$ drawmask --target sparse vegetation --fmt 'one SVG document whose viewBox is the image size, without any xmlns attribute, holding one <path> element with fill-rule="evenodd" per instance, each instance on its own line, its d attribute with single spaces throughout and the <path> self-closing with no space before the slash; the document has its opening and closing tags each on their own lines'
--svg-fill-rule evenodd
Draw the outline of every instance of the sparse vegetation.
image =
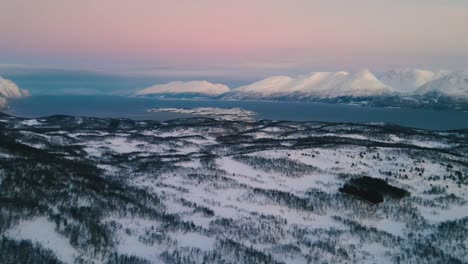
<svg viewBox="0 0 468 264">
<path fill-rule="evenodd" d="M 163 124 L 159 122 L 55 116 L 42 119 L 39 125 L 22 127 L 20 119 L 0 115 L 0 197 L 0 258 L 2 263 L 65 263 L 64 253 L 76 263 L 292 263 L 374 263 L 383 259 L 396 263 L 466 263 L 468 252 L 466 241 L 468 167 L 466 131 L 438 133 L 383 125 L 370 125 L 260 121 L 248 123 L 231 121 L 217 121 L 207 118 L 175 120 Z M 44 222 L 51 227 L 42 233 L 29 230 Z"/>
</svg>

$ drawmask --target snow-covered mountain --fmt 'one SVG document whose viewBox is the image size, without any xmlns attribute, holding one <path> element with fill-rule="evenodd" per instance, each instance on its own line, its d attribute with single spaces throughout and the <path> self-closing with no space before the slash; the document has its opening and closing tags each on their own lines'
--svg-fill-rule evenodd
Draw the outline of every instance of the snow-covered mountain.
<svg viewBox="0 0 468 264">
<path fill-rule="evenodd" d="M 398 92 L 403 93 L 412 93 L 420 87 L 432 81 L 440 78 L 450 73 L 446 71 L 439 71 L 435 72 L 427 70 L 406 68 L 407 69 L 395 69 L 383 72 L 377 73 L 375 74 L 380 81 L 393 88 Z"/>
<path fill-rule="evenodd" d="M 29 93 L 25 90 L 21 90 L 13 81 L 0 77 L 0 109 L 6 107 L 7 105 L 7 98 L 18 98 L 23 97 L 29 95 Z"/>
<path fill-rule="evenodd" d="M 315 72 L 305 76 L 300 76 L 293 78 L 282 76 L 271 77 L 252 84 L 234 89 L 226 96 L 230 98 L 267 98 L 290 97 L 303 99 L 320 97 L 327 98 L 341 97 L 343 96 L 358 97 L 377 96 L 391 94 L 393 89 L 379 81 L 369 70 L 363 70 L 353 74 L 341 71 L 337 72 Z"/>
<path fill-rule="evenodd" d="M 289 85 L 293 80 L 291 77 L 285 76 L 273 76 L 242 87 L 237 88 L 233 90 L 225 96 L 238 98 L 241 97 L 261 98 L 274 95 L 282 95 L 287 94 L 291 92 Z"/>
<path fill-rule="evenodd" d="M 212 96 L 216 96 L 220 95 L 229 91 L 229 87 L 223 84 L 217 84 L 211 83 L 207 81 L 191 81 L 187 82 L 175 81 L 170 83 L 162 84 L 158 84 L 139 91 L 135 95 L 169 95 L 188 94 L 193 95 Z"/>
<path fill-rule="evenodd" d="M 360 104 L 379 107 L 405 107 L 468 110 L 468 92 L 467 84 L 468 72 L 433 71 L 407 68 L 391 70 L 374 74 L 367 69 L 353 73 L 343 71 L 331 72 L 313 72 L 309 74 L 293 77 L 282 75 L 274 76 L 243 86 L 230 90 L 227 85 L 211 83 L 207 81 L 173 82 L 165 84 L 160 84 L 138 91 L 136 96 L 158 96 L 165 97 L 169 96 L 184 97 L 214 97 L 222 99 L 251 100 L 276 100 L 299 101 Z M 439 100 L 433 94 L 443 95 L 445 100 Z"/>
<path fill-rule="evenodd" d="M 468 72 L 455 72 L 446 75 L 443 77 L 432 81 L 422 86 L 415 91 L 416 94 L 424 95 L 427 94 L 432 94 L 434 93 L 450 97 L 463 98 L 468 99 Z"/>
</svg>

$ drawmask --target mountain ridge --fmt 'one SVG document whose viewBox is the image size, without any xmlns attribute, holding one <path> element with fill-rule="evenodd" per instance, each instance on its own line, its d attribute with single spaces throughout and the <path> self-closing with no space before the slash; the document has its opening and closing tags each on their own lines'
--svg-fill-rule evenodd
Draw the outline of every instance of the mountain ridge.
<svg viewBox="0 0 468 264">
<path fill-rule="evenodd" d="M 468 110 L 468 71 L 447 71 L 443 70 L 433 71 L 407 68 L 391 70 L 374 74 L 368 68 L 354 73 L 344 71 L 328 72 L 313 72 L 309 74 L 292 77 L 284 75 L 272 76 L 246 85 L 231 89 L 225 85 L 211 83 L 206 81 L 176 82 L 153 86 L 160 88 L 153 92 L 151 87 L 138 91 L 135 95 L 142 96 L 162 95 L 167 96 L 186 96 L 181 92 L 190 89 L 205 97 L 228 100 L 264 100 L 325 102 L 344 103 L 356 103 L 374 106 L 395 107 L 421 107 L 426 108 Z M 441 96 L 443 100 L 436 100 Z"/>
</svg>

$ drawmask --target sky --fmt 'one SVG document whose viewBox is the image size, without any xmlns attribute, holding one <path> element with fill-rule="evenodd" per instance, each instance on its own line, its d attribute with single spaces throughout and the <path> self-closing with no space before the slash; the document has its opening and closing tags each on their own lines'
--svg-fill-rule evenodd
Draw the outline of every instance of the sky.
<svg viewBox="0 0 468 264">
<path fill-rule="evenodd" d="M 226 1 L 222 0 L 69 0 L 0 0 L 0 64 L 11 64 L 44 67 L 93 69 L 151 74 L 171 74 L 176 76 L 185 74 L 240 75 L 271 73 L 309 72 L 319 70 L 351 70 L 363 68 L 384 69 L 399 67 L 415 67 L 431 69 L 468 69 L 468 1 L 462 0 L 253 0 Z"/>
</svg>

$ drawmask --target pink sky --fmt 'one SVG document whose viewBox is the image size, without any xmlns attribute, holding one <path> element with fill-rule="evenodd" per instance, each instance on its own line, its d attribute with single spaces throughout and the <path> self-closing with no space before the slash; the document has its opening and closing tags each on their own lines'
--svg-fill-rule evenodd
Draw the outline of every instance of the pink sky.
<svg viewBox="0 0 468 264">
<path fill-rule="evenodd" d="M 161 66 L 167 65 L 173 67 L 184 65 L 207 67 L 211 65 L 267 65 L 271 67 L 307 67 L 350 68 L 366 66 L 387 67 L 400 65 L 435 67 L 467 67 L 468 49 L 468 1 L 452 0 L 443 1 L 431 0 L 386 1 L 374 0 L 330 0 L 326 1 L 296 0 L 287 1 L 271 0 L 244 0 L 234 1 L 212 0 L 177 0 L 169 1 L 147 0 L 43 0 L 39 1 L 21 0 L 0 0 L 0 37 L 0 63 L 24 63 L 83 67 L 123 68 Z"/>
</svg>

